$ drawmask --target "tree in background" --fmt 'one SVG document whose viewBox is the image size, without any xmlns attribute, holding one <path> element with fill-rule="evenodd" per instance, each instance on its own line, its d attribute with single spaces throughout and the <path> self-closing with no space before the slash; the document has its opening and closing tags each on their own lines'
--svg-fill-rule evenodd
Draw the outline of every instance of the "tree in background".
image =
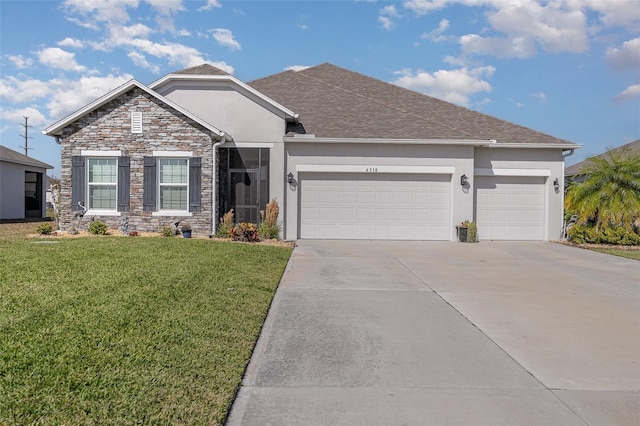
<svg viewBox="0 0 640 426">
<path fill-rule="evenodd" d="M 589 158 L 589 165 L 580 174 L 587 177 L 582 183 L 574 184 L 569 187 L 565 198 L 565 211 L 578 216 L 577 224 L 587 228 L 593 228 L 593 234 L 607 232 L 616 229 L 618 234 L 622 228 L 626 232 L 632 232 L 637 234 L 640 217 L 640 156 L 627 152 L 621 153 L 609 150 L 605 155 Z"/>
</svg>

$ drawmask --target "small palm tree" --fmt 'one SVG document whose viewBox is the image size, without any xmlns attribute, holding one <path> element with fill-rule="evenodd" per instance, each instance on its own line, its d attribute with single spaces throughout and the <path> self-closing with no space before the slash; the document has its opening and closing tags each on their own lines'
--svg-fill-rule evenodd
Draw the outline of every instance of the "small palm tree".
<svg viewBox="0 0 640 426">
<path fill-rule="evenodd" d="M 629 153 L 620 153 L 610 150 L 605 155 L 589 158 L 590 165 L 580 173 L 586 176 L 584 182 L 572 185 L 568 188 L 565 200 L 565 209 L 577 215 L 579 224 L 595 223 L 596 231 L 610 227 L 622 227 L 632 230 L 636 220 L 640 218 L 640 156 Z"/>
</svg>

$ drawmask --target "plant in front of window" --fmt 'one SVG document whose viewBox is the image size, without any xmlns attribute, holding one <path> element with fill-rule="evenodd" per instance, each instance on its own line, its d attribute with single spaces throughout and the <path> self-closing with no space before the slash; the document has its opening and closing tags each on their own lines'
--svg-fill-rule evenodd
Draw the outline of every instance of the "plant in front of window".
<svg viewBox="0 0 640 426">
<path fill-rule="evenodd" d="M 88 229 L 91 234 L 96 235 L 106 235 L 108 230 L 107 224 L 103 222 L 98 220 L 99 221 L 93 220 L 90 225 Z"/>
<path fill-rule="evenodd" d="M 220 220 L 218 229 L 215 234 L 215 237 L 220 238 L 233 238 L 232 230 L 234 227 L 234 210 L 230 209 L 227 213 L 226 212 Z"/>
<path fill-rule="evenodd" d="M 276 200 L 272 199 L 266 206 L 265 210 L 260 212 L 261 214 L 261 222 L 258 228 L 258 232 L 260 239 L 278 239 L 280 232 L 280 225 L 277 220 L 279 213 L 279 207 Z"/>
<path fill-rule="evenodd" d="M 160 228 L 160 232 L 163 237 L 172 237 L 174 234 L 174 232 L 171 226 L 170 226 L 165 225 Z"/>
</svg>

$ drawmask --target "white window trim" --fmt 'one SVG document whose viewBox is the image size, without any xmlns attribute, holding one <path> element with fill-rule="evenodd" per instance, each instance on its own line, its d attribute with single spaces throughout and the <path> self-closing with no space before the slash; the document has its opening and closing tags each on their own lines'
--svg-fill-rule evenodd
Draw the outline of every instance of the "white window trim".
<svg viewBox="0 0 640 426">
<path fill-rule="evenodd" d="M 81 150 L 81 156 L 88 157 L 121 157 L 123 153 L 119 150 L 103 151 L 105 150 Z"/>
<path fill-rule="evenodd" d="M 152 212 L 152 216 L 168 216 L 185 217 L 189 217 L 193 216 L 193 213 L 188 211 L 176 210 L 160 210 L 162 211 L 158 211 Z"/>
<path fill-rule="evenodd" d="M 112 185 L 115 187 L 116 195 L 116 204 L 114 209 L 95 209 L 89 208 L 85 214 L 86 215 L 116 216 L 120 216 L 120 212 L 117 211 L 118 193 L 118 168 L 119 162 L 116 157 L 116 180 L 115 184 L 110 183 L 106 184 L 102 182 L 100 183 L 95 183 L 95 185 Z M 108 157 L 113 158 L 113 156 L 107 156 L 100 155 L 96 156 L 88 156 L 85 158 L 86 176 L 86 204 L 89 205 L 90 203 L 90 196 L 92 183 L 90 182 L 89 175 L 90 172 L 89 161 L 92 158 L 100 157 L 101 158 Z M 108 152 L 106 151 L 96 151 L 99 152 Z M 119 151 L 110 151 L 113 152 L 121 152 Z"/>
<path fill-rule="evenodd" d="M 193 157 L 193 152 L 191 151 L 153 151 L 152 154 L 155 157 L 160 157 L 181 158 L 188 158 Z"/>
<path fill-rule="evenodd" d="M 160 163 L 157 162 L 157 200 L 157 211 L 152 213 L 157 213 L 157 215 L 166 216 L 193 216 L 189 209 L 189 160 L 193 155 L 185 156 L 177 156 L 173 155 L 167 156 L 158 155 L 160 156 L 153 155 L 159 159 L 165 159 L 178 158 L 182 159 L 187 158 L 187 184 L 162 184 L 160 180 Z M 187 201 L 186 210 L 165 210 L 161 209 L 161 190 L 162 186 L 184 186 L 187 190 Z M 177 151 L 154 151 L 154 155 L 157 152 L 165 152 L 172 153 Z"/>
<path fill-rule="evenodd" d="M 413 174 L 455 174 L 455 166 L 402 166 L 380 165 L 327 165 L 319 164 L 315 165 L 303 164 L 296 165 L 296 172 L 330 172 L 353 173 L 365 173 L 369 174 L 382 173 Z"/>
<path fill-rule="evenodd" d="M 518 169 L 496 168 L 474 168 L 474 176 L 514 176 L 537 177 L 547 177 L 551 176 L 551 169 Z"/>
</svg>

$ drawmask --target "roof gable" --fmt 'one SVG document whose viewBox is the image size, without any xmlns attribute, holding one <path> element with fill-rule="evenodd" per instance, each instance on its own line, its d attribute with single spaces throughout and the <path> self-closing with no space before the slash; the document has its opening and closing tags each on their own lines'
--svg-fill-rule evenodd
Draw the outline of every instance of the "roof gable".
<svg viewBox="0 0 640 426">
<path fill-rule="evenodd" d="M 579 147 L 576 144 L 515 124 L 376 79 L 326 63 L 297 72 L 287 71 L 250 82 L 251 86 L 277 101 L 289 106 L 301 114 L 302 131 L 321 137 L 412 139 L 457 139 L 498 140 L 496 145 L 523 144 L 547 144 L 556 146 Z"/>
<path fill-rule="evenodd" d="M 80 118 L 113 100 L 125 93 L 134 88 L 138 88 L 170 107 L 181 113 L 215 134 L 220 137 L 230 140 L 230 135 L 219 129 L 157 93 L 136 80 L 130 80 L 130 81 L 111 91 L 89 104 L 43 130 L 42 133 L 51 136 L 61 136 L 63 129 Z"/>
<path fill-rule="evenodd" d="M 206 75 L 229 75 L 228 73 L 212 65 L 204 63 L 200 65 L 188 68 L 178 71 L 174 72 L 173 74 L 183 74 Z"/>
<path fill-rule="evenodd" d="M 574 176 L 580 174 L 582 170 L 591 165 L 590 158 L 597 157 L 603 157 L 609 155 L 610 153 L 619 154 L 624 154 L 628 153 L 636 155 L 640 155 L 640 139 L 638 139 L 622 146 L 608 150 L 604 153 L 588 158 L 585 160 L 568 167 L 565 170 L 565 176 Z"/>
<path fill-rule="evenodd" d="M 53 169 L 53 166 L 50 165 L 10 149 L 4 146 L 0 145 L 0 161 L 8 162 L 22 165 L 35 167 L 47 169 Z"/>
</svg>

